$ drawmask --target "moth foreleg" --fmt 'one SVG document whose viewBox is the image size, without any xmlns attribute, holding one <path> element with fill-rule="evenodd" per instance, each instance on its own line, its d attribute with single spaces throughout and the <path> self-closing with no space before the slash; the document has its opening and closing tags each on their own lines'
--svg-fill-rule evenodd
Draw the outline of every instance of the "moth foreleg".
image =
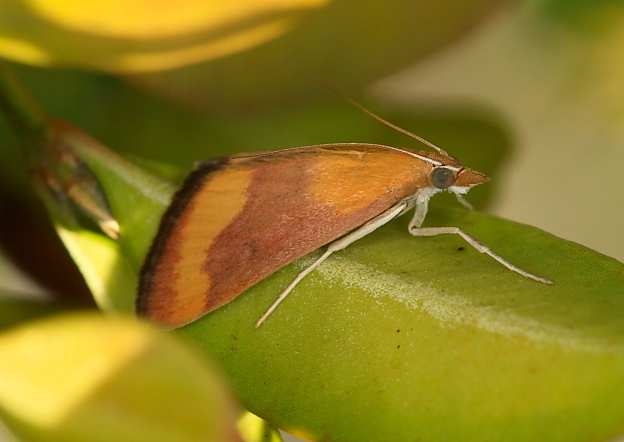
<svg viewBox="0 0 624 442">
<path fill-rule="evenodd" d="M 410 233 L 415 236 L 433 236 L 450 233 L 451 234 L 458 234 L 480 253 L 485 253 L 509 269 L 523 276 L 545 284 L 552 284 L 552 281 L 532 274 L 516 266 L 495 253 L 486 245 L 474 237 L 468 234 L 462 230 L 456 227 L 410 227 Z"/>
</svg>

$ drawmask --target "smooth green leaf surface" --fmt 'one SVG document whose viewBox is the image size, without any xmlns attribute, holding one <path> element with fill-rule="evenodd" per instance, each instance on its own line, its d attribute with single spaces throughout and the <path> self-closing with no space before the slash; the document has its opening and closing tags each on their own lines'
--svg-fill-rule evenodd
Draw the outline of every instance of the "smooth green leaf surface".
<svg viewBox="0 0 624 442">
<path fill-rule="evenodd" d="M 525 269 L 555 281 L 551 287 L 518 276 L 451 235 L 429 238 L 413 238 L 406 232 L 406 219 L 398 220 L 336 254 L 305 279 L 261 328 L 252 325 L 296 274 L 312 260 L 309 256 L 264 280 L 227 305 L 182 329 L 218 361 L 229 375 L 246 407 L 279 427 L 314 439 L 348 441 L 427 440 L 500 440 L 603 441 L 624 431 L 624 264 L 533 228 L 478 213 L 444 209 L 431 212 L 428 225 L 457 225 L 479 238 L 500 254 Z"/>
</svg>

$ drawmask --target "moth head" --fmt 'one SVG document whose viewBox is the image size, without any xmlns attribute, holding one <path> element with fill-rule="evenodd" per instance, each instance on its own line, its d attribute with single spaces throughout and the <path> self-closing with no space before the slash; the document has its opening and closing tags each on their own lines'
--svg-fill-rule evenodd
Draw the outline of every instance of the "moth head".
<svg viewBox="0 0 624 442">
<path fill-rule="evenodd" d="M 443 164 L 434 166 L 429 175 L 429 178 L 433 187 L 440 190 L 448 190 L 453 193 L 464 194 L 468 192 L 472 187 L 482 183 L 488 181 L 489 177 L 482 173 L 468 168 L 452 166 Z"/>
</svg>

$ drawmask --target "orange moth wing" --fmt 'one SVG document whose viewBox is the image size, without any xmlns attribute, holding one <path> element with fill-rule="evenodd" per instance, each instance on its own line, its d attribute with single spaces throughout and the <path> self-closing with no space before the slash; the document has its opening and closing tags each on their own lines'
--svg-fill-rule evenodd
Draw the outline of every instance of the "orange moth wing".
<svg viewBox="0 0 624 442">
<path fill-rule="evenodd" d="M 439 158 L 437 154 L 420 151 L 362 144 L 342 147 L 306 147 L 259 154 L 218 158 L 201 162 L 188 176 L 165 213 L 141 272 L 137 305 L 137 313 L 169 329 L 182 326 L 227 303 L 251 286 L 293 261 L 346 234 L 423 187 L 430 186 L 429 174 L 433 166 L 410 152 L 430 158 Z"/>
</svg>

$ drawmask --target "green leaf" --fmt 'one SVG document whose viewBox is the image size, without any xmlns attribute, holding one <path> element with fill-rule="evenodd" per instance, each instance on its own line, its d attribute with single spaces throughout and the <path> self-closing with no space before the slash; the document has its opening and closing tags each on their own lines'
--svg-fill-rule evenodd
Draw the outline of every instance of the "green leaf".
<svg viewBox="0 0 624 442">
<path fill-rule="evenodd" d="M 278 430 L 269 425 L 266 421 L 247 411 L 242 414 L 237 423 L 237 427 L 244 442 L 282 442 L 282 437 Z"/>
<path fill-rule="evenodd" d="M 308 438 L 346 441 L 429 440 L 503 440 L 594 441 L 624 432 L 624 265 L 579 245 L 555 237 L 537 229 L 479 213 L 436 208 L 429 216 L 428 225 L 455 225 L 478 237 L 495 251 L 522 268 L 555 281 L 550 287 L 516 275 L 452 235 L 427 238 L 409 237 L 405 218 L 392 223 L 336 254 L 308 276 L 258 330 L 252 325 L 300 270 L 312 261 L 310 255 L 259 283 L 227 305 L 182 329 L 207 351 L 226 370 L 245 406 L 275 425 Z"/>
<path fill-rule="evenodd" d="M 119 241 L 134 269 L 137 273 L 160 220 L 160 216 L 167 205 L 175 188 L 174 184 L 162 178 L 161 174 L 151 173 L 114 153 L 82 132 L 67 125 L 62 125 L 57 130 L 60 141 L 66 145 L 97 179 L 111 212 L 119 225 Z"/>
<path fill-rule="evenodd" d="M 64 244 L 83 275 L 97 305 L 103 312 L 134 314 L 135 294 L 137 283 L 137 276 L 129 260 L 124 253 L 119 243 L 103 235 L 84 229 L 71 229 L 59 224 L 56 229 Z"/>
<path fill-rule="evenodd" d="M 237 441 L 235 426 L 235 408 L 221 377 L 198 353 L 171 336 L 130 319 L 114 319 L 92 314 L 73 314 L 37 321 L 10 330 L 0 335 L 0 415 L 10 428 L 29 441 L 62 441 L 67 442 L 90 441 L 148 441 L 152 442 Z"/>
</svg>

